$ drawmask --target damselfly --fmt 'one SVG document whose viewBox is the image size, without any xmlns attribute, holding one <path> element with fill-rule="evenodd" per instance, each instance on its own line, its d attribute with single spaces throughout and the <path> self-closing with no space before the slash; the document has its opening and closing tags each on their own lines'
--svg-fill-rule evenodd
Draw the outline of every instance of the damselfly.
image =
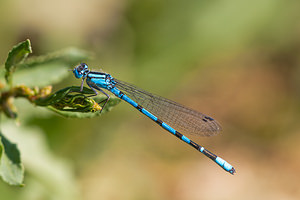
<svg viewBox="0 0 300 200">
<path fill-rule="evenodd" d="M 209 136 L 214 135 L 221 131 L 221 127 L 217 121 L 212 118 L 201 113 L 188 108 L 175 102 L 140 89 L 133 85 L 116 79 L 109 74 L 101 72 L 90 71 L 85 63 L 82 63 L 74 68 L 73 72 L 76 78 L 82 78 L 81 87 L 81 91 L 82 91 L 85 78 L 87 84 L 95 93 L 92 97 L 97 95 L 99 91 L 108 97 L 107 99 L 99 103 L 104 103 L 102 109 L 104 108 L 110 97 L 107 93 L 101 89 L 106 89 L 121 99 L 127 102 L 169 132 L 196 149 L 212 160 L 228 172 L 232 174 L 235 174 L 235 169 L 227 162 L 191 140 L 179 132 L 181 132 L 203 136 Z"/>
</svg>

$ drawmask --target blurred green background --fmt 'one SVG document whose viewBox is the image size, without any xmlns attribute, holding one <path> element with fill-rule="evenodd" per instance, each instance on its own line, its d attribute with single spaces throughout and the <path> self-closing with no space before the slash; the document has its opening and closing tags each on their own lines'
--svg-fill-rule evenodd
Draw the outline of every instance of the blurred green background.
<svg viewBox="0 0 300 200">
<path fill-rule="evenodd" d="M 0 199 L 79 199 L 91 200 L 102 199 L 122 200 L 133 199 L 178 200 L 221 199 L 299 199 L 300 165 L 300 125 L 299 121 L 300 113 L 300 2 L 291 0 L 242 1 L 238 0 L 217 1 L 181 0 L 126 0 L 64 0 L 41 1 L 1 0 L 0 5 L 0 36 L 1 40 L 0 59 L 3 64 L 12 45 L 30 38 L 35 56 L 72 46 L 93 52 L 93 59 L 86 61 L 93 70 L 102 70 L 121 80 L 130 82 L 146 90 L 171 99 L 214 117 L 222 124 L 223 132 L 217 136 L 206 138 L 191 137 L 197 142 L 231 163 L 237 169 L 237 174 L 232 176 L 201 154 L 168 133 L 127 104 L 123 102 L 110 112 L 100 117 L 91 119 L 66 119 L 30 105 L 26 111 L 20 112 L 20 126 L 2 124 L 2 132 L 13 141 L 18 143 L 25 168 L 25 187 L 12 187 L 0 181 Z M 70 72 L 69 77 L 55 86 L 54 90 L 73 85 L 81 85 Z M 30 119 L 26 118 L 26 112 L 32 113 Z"/>
</svg>

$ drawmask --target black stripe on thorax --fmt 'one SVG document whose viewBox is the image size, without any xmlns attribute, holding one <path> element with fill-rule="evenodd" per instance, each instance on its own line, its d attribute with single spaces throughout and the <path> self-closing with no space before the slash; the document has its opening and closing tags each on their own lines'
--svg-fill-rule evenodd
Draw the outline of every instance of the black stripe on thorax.
<svg viewBox="0 0 300 200">
<path fill-rule="evenodd" d="M 106 73 L 98 72 L 88 72 L 87 77 L 90 78 L 100 78 L 96 75 L 104 75 L 105 76 L 104 79 L 106 77 Z"/>
<path fill-rule="evenodd" d="M 91 71 L 88 73 L 95 74 L 106 75 L 106 73 L 102 72 Z"/>
</svg>

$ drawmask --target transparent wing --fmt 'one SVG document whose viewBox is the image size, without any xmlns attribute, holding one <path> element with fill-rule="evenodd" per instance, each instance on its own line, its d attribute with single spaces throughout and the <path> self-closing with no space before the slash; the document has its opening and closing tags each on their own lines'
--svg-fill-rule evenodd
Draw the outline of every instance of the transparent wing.
<svg viewBox="0 0 300 200">
<path fill-rule="evenodd" d="M 116 83 L 116 87 L 123 92 L 129 97 L 161 120 L 169 125 L 178 131 L 182 133 L 186 133 L 194 135 L 207 136 L 211 136 L 216 134 L 221 131 L 221 126 L 217 121 L 212 118 L 194 110 L 188 108 L 175 102 L 157 95 L 152 94 L 137 87 L 131 84 L 118 80 L 114 79 Z"/>
</svg>

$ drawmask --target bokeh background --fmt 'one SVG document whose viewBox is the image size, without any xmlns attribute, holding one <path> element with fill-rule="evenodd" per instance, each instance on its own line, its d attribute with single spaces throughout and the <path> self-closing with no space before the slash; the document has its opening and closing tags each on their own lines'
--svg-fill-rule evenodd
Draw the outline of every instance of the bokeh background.
<svg viewBox="0 0 300 200">
<path fill-rule="evenodd" d="M 122 80 L 132 83 L 146 90 L 174 100 L 216 118 L 222 125 L 223 131 L 220 135 L 206 138 L 191 137 L 197 142 L 231 163 L 238 170 L 235 176 L 230 175 L 204 156 L 168 133 L 124 102 L 105 115 L 91 119 L 66 119 L 46 111 L 38 112 L 28 120 L 19 119 L 20 126 L 2 125 L 3 133 L 16 142 L 21 150 L 25 169 L 25 187 L 12 187 L 0 181 L 0 199 L 77 199 L 94 200 L 98 199 L 117 200 L 137 199 L 156 200 L 271 199 L 300 199 L 300 165 L 300 111 L 300 2 L 293 0 L 255 0 L 251 1 L 231 0 L 224 1 L 190 0 L 185 1 L 175 0 L 63 0 L 42 1 L 34 0 L 0 0 L 0 60 L 3 64 L 12 45 L 30 38 L 35 56 L 72 46 L 92 52 L 94 57 L 86 63 L 94 70 L 103 70 Z M 81 83 L 70 74 L 65 80 L 54 86 L 54 90 Z M 35 113 L 36 108 L 32 106 L 25 112 Z"/>
</svg>

